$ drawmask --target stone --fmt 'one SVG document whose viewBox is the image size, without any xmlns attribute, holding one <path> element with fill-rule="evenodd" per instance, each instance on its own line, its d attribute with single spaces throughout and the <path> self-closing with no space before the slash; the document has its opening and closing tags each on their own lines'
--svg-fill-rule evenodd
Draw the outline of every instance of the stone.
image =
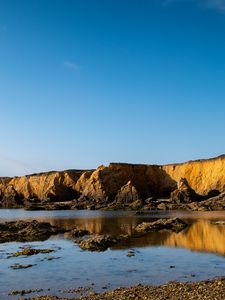
<svg viewBox="0 0 225 300">
<path fill-rule="evenodd" d="M 87 230 L 78 228 L 73 228 L 75 229 L 72 229 L 70 233 L 71 233 L 72 237 L 79 238 L 77 237 L 82 237 L 86 235 L 88 235 L 91 233 Z"/>
<path fill-rule="evenodd" d="M 116 244 L 117 244 L 117 239 L 114 238 L 109 235 L 94 235 L 86 239 L 83 239 L 78 243 L 80 248 L 83 250 L 96 251 L 104 251 L 108 249 L 110 247 Z"/>
<path fill-rule="evenodd" d="M 19 221 L 0 223 L 0 243 L 8 242 L 13 241 L 19 241 L 24 242 L 28 241 L 45 240 L 49 238 L 52 235 L 65 232 L 65 230 L 64 229 L 53 226 L 49 223 L 43 222 L 39 222 L 35 220 L 31 221 Z"/>
<path fill-rule="evenodd" d="M 144 222 L 138 225 L 135 229 L 138 232 L 155 232 L 163 230 L 169 230 L 175 232 L 179 232 L 186 228 L 188 225 L 186 222 L 178 218 L 172 218 L 170 219 L 160 219 L 156 221 L 152 222 Z"/>
<path fill-rule="evenodd" d="M 172 202 L 174 202 L 178 204 L 181 203 L 188 203 L 202 199 L 201 196 L 197 195 L 196 193 L 190 186 L 185 178 L 181 178 L 179 182 L 178 183 L 178 188 L 174 191 L 171 194 L 171 198 Z"/>
</svg>

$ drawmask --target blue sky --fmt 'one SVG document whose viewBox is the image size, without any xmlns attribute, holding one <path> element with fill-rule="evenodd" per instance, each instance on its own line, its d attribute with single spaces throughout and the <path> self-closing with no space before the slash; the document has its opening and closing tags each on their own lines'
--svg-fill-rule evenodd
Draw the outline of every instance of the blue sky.
<svg viewBox="0 0 225 300">
<path fill-rule="evenodd" d="M 161 164 L 215 156 L 225 153 L 225 0 L 74 0 L 0 0 L 0 171 L 0 176 L 19 175 L 53 169 L 82 168 L 94 168 L 101 164 L 112 162 L 151 163 Z"/>
</svg>

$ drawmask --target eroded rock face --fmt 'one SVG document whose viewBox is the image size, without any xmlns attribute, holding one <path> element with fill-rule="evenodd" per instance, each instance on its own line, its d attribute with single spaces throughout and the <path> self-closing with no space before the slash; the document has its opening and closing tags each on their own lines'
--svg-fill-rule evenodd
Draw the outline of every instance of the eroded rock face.
<svg viewBox="0 0 225 300">
<path fill-rule="evenodd" d="M 4 190 L 4 194 L 2 196 L 1 205 L 3 208 L 18 207 L 22 206 L 22 202 L 18 194 L 13 185 L 10 184 L 6 186 Z"/>
<path fill-rule="evenodd" d="M 174 181 L 179 182 L 181 178 L 185 178 L 191 187 L 197 194 L 202 195 L 207 195 L 211 191 L 216 190 L 220 192 L 225 191 L 225 155 L 223 155 L 218 157 L 210 159 L 191 161 L 185 163 L 165 165 L 161 167 L 166 173 L 167 175 L 171 177 Z"/>
<path fill-rule="evenodd" d="M 138 232 L 156 232 L 162 230 L 169 230 L 175 232 L 179 232 L 186 228 L 188 225 L 186 222 L 178 218 L 172 218 L 170 219 L 160 219 L 156 221 L 152 222 L 144 222 L 138 225 L 135 229 Z"/>
<path fill-rule="evenodd" d="M 161 166 L 153 165 L 139 165 L 119 163 L 113 163 L 108 166 L 101 166 L 94 170 L 86 171 L 72 170 L 61 172 L 51 172 L 19 177 L 0 179 L 0 205 L 6 207 L 13 207 L 26 204 L 31 209 L 41 208 L 56 209 L 93 209 L 112 208 L 117 209 L 123 207 L 128 207 L 134 209 L 138 209 L 142 207 L 149 209 L 192 209 L 192 205 L 187 206 L 193 202 L 205 200 L 210 197 L 214 197 L 225 190 L 225 155 L 214 159 L 186 162 L 188 163 Z M 173 191 L 170 203 L 161 201 L 157 202 L 154 200 L 169 197 Z M 221 198 L 214 198 L 215 201 Z"/>
<path fill-rule="evenodd" d="M 124 204 L 129 204 L 140 199 L 140 197 L 136 188 L 132 185 L 131 181 L 128 181 L 128 183 L 122 187 L 121 188 L 118 192 L 115 198 L 115 202 L 121 203 Z"/>
<path fill-rule="evenodd" d="M 71 200 L 77 197 L 77 192 L 75 188 L 76 181 L 78 180 L 82 173 L 82 171 L 72 170 L 67 171 L 59 172 L 50 172 L 18 177 L 13 178 L 6 183 L 0 183 L 1 196 L 3 200 L 8 198 L 11 203 L 10 198 L 18 196 L 23 203 L 25 199 L 33 199 L 46 200 L 49 202 L 59 201 L 57 200 L 64 201 Z M 9 194 L 9 188 L 16 193 L 14 194 Z"/>
<path fill-rule="evenodd" d="M 169 196 L 170 191 L 174 190 L 176 187 L 176 182 L 169 177 L 159 166 L 149 165 L 138 165 L 118 163 L 112 163 L 107 167 L 101 166 L 91 173 L 89 172 L 85 172 L 76 183 L 76 188 L 79 193 L 83 195 L 92 199 L 94 198 L 96 201 L 100 201 L 103 199 L 112 202 L 123 187 L 127 190 L 130 188 L 126 186 L 130 180 L 141 198 L 146 198 L 157 194 L 162 196 L 165 192 Z"/>
<path fill-rule="evenodd" d="M 190 186 L 185 178 L 181 178 L 179 182 L 178 183 L 178 188 L 174 191 L 171 194 L 171 198 L 172 202 L 179 203 L 188 203 L 202 200 L 202 197 L 195 192 Z"/>
</svg>

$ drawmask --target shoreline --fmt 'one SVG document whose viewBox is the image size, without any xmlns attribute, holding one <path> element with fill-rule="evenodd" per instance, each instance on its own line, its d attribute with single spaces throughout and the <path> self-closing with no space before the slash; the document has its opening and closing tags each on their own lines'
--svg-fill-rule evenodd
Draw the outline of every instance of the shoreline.
<svg viewBox="0 0 225 300">
<path fill-rule="evenodd" d="M 174 300 L 180 300 L 185 299 L 192 300 L 225 300 L 225 277 L 221 278 L 216 278 L 211 280 L 191 282 L 181 282 L 175 281 L 169 282 L 165 284 L 157 286 L 149 285 L 143 285 L 139 284 L 131 287 L 121 287 L 114 290 L 98 294 L 92 291 L 89 291 L 89 295 L 83 296 L 73 296 L 69 298 L 65 297 L 51 296 L 42 296 L 23 298 L 19 298 L 19 300 L 73 300 L 77 299 L 84 300 L 112 300 L 110 299 L 119 300 L 163 300 L 167 299 Z"/>
</svg>

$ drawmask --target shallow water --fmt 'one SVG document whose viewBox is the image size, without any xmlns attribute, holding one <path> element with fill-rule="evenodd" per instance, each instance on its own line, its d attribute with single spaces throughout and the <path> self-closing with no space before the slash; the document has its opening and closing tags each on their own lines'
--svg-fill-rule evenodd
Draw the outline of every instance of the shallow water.
<svg viewBox="0 0 225 300">
<path fill-rule="evenodd" d="M 0 210 L 0 222 L 18 219 L 35 219 L 41 221 L 48 221 L 55 225 L 59 225 L 69 228 L 76 226 L 86 229 L 93 233 L 127 234 L 132 236 L 121 245 L 100 253 L 82 251 L 73 241 L 68 234 L 55 236 L 45 242 L 19 243 L 8 243 L 0 244 L 0 299 L 17 299 L 21 296 L 8 296 L 8 292 L 12 290 L 43 288 L 45 294 L 68 296 L 63 290 L 68 289 L 75 289 L 81 286 L 88 286 L 91 290 L 102 291 L 120 286 L 127 286 L 139 283 L 150 284 L 160 284 L 172 280 L 186 281 L 201 280 L 225 275 L 225 226 L 216 226 L 211 224 L 210 220 L 225 220 L 225 212 L 169 212 L 151 213 L 143 215 L 137 215 L 133 212 L 73 211 L 38 211 L 8 210 Z M 145 236 L 133 236 L 134 228 L 141 222 L 160 218 L 175 217 L 183 218 L 192 224 L 187 230 L 177 234 L 168 232 L 152 233 Z M 21 257 L 7 258 L 12 253 L 18 251 L 20 246 L 29 245 L 38 248 L 53 248 L 55 252 L 47 254 L 40 254 L 29 257 Z M 32 268 L 15 270 L 9 267 L 15 263 L 26 264 L 34 264 Z M 127 258 L 127 252 L 131 249 L 135 251 L 135 256 Z M 70 294 L 71 298 L 77 294 Z"/>
</svg>

